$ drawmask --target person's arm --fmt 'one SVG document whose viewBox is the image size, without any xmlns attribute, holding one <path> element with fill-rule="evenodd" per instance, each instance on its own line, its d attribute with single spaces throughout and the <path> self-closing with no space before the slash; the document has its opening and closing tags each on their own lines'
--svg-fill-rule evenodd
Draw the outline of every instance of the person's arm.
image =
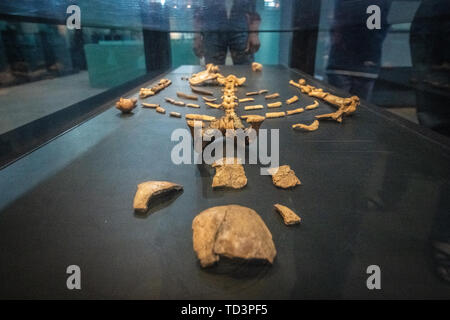
<svg viewBox="0 0 450 320">
<path fill-rule="evenodd" d="M 260 42 L 258 34 L 259 29 L 261 21 L 261 19 L 259 15 L 256 11 L 256 6 L 255 1 L 253 1 L 251 10 L 247 15 L 248 28 L 249 32 L 246 51 L 247 52 L 252 54 L 258 51 L 260 47 Z"/>
</svg>

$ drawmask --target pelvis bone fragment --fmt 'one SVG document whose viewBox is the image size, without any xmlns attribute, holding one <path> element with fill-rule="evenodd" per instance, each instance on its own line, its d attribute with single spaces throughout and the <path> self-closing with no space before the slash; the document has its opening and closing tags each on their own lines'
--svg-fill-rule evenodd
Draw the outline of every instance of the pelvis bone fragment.
<svg viewBox="0 0 450 320">
<path fill-rule="evenodd" d="M 140 213 L 144 213 L 148 211 L 150 201 L 156 197 L 163 194 L 174 190 L 178 191 L 183 189 L 183 186 L 178 184 L 166 181 L 148 181 L 139 184 L 134 199 L 133 205 L 135 212 Z"/>
<path fill-rule="evenodd" d="M 218 261 L 223 256 L 231 259 L 236 258 L 248 260 L 258 260 L 273 263 L 275 257 L 277 252 L 269 230 L 257 212 L 250 208 L 237 205 L 227 205 L 214 207 L 204 210 L 195 217 L 192 224 L 193 234 L 193 246 L 202 267 L 206 267 L 211 266 Z"/>
</svg>

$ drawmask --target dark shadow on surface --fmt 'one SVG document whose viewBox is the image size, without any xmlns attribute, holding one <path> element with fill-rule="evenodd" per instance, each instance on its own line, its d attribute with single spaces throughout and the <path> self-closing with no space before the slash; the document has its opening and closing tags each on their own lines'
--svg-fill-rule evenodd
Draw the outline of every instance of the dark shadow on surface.
<svg viewBox="0 0 450 320">
<path fill-rule="evenodd" d="M 159 195 L 154 198 L 151 199 L 148 208 L 147 212 L 143 213 L 140 213 L 134 212 L 134 216 L 135 218 L 144 219 L 151 215 L 152 214 L 171 205 L 183 192 L 183 190 L 170 190 Z"/>
</svg>

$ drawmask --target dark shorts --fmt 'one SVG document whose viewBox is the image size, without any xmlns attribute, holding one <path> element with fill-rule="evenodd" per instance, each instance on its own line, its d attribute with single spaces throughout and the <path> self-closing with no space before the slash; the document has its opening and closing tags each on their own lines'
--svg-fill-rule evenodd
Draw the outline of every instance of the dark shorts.
<svg viewBox="0 0 450 320">
<path fill-rule="evenodd" d="M 245 51 L 247 47 L 248 33 L 246 32 L 208 32 L 203 34 L 203 43 L 205 55 L 205 64 L 212 63 L 218 65 L 224 65 L 226 60 L 227 50 L 229 48 L 234 65 L 247 64 L 251 64 L 254 60 L 254 55 L 246 53 Z"/>
</svg>

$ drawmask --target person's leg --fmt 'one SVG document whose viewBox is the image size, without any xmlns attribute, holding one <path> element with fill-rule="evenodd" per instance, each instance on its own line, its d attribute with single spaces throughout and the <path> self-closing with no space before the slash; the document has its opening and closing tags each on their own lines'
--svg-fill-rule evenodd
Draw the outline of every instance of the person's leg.
<svg viewBox="0 0 450 320">
<path fill-rule="evenodd" d="M 234 32 L 229 34 L 228 43 L 230 50 L 232 59 L 234 65 L 251 64 L 254 60 L 254 55 L 245 52 L 247 45 L 248 37 L 248 33 L 244 32 Z"/>
<path fill-rule="evenodd" d="M 352 80 L 350 76 L 329 73 L 328 75 L 327 73 L 327 79 L 328 83 L 336 87 L 344 90 L 348 92 L 351 90 L 352 84 Z"/>
<path fill-rule="evenodd" d="M 360 77 L 352 77 L 352 85 L 350 90 L 349 91 L 351 94 L 356 95 L 362 99 L 368 100 L 368 102 L 371 98 L 372 93 L 375 82 L 376 79 Z"/>
<path fill-rule="evenodd" d="M 205 61 L 206 64 L 211 63 L 217 65 L 224 65 L 226 57 L 227 51 L 227 42 L 225 37 L 223 33 L 213 32 L 207 32 L 203 34 L 203 42 Z"/>
</svg>

